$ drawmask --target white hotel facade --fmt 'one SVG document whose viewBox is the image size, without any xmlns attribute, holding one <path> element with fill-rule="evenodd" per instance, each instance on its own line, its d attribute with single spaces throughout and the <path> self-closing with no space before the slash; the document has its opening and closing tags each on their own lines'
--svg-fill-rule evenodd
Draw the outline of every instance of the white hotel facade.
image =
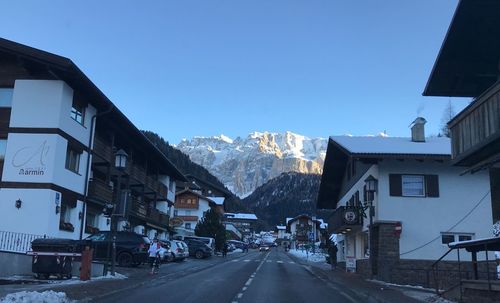
<svg viewBox="0 0 500 303">
<path fill-rule="evenodd" d="M 71 60 L 0 38 L 0 243 L 5 235 L 20 234 L 78 239 L 100 230 L 110 230 L 109 219 L 102 214 L 103 206 L 118 201 L 118 187 L 121 192 L 120 196 L 127 201 L 126 215 L 118 224 L 119 230 L 132 230 L 150 236 L 168 237 L 170 208 L 175 200 L 175 181 L 186 181 L 183 175 L 113 104 L 79 69 Z M 114 154 L 121 149 L 128 154 L 127 168 L 120 170 L 114 167 Z"/>
</svg>

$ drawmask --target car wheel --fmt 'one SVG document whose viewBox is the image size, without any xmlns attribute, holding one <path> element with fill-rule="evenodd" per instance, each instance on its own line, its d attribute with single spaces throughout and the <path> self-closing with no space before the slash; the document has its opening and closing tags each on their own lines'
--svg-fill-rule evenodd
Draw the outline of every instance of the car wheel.
<svg viewBox="0 0 500 303">
<path fill-rule="evenodd" d="M 173 262 L 175 258 L 176 257 L 172 254 L 168 254 L 166 258 L 166 261 L 169 262 Z"/>
<path fill-rule="evenodd" d="M 133 265 L 134 264 L 132 255 L 130 253 L 124 252 L 122 253 L 120 253 L 117 258 L 118 265 L 124 267 L 129 267 Z"/>
<path fill-rule="evenodd" d="M 195 252 L 195 258 L 198 259 L 202 259 L 204 256 L 203 252 L 200 250 L 199 250 Z"/>
</svg>

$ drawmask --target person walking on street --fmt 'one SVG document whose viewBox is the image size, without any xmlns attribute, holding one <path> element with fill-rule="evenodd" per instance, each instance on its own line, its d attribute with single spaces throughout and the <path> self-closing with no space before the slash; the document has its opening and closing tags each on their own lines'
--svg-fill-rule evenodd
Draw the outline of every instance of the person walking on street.
<svg viewBox="0 0 500 303">
<path fill-rule="evenodd" d="M 223 250 L 223 257 L 225 258 L 227 256 L 228 248 L 228 244 L 226 243 L 224 243 Z"/>
<path fill-rule="evenodd" d="M 159 256 L 161 245 L 158 241 L 159 240 L 155 238 L 151 244 L 148 250 L 150 267 L 151 267 L 151 271 L 150 274 L 154 274 L 158 273 L 160 260 L 160 256 Z"/>
<path fill-rule="evenodd" d="M 337 264 L 337 255 L 338 249 L 335 243 L 333 241 L 330 245 L 328 250 L 331 267 L 332 271 L 333 270 L 336 268 Z"/>
</svg>

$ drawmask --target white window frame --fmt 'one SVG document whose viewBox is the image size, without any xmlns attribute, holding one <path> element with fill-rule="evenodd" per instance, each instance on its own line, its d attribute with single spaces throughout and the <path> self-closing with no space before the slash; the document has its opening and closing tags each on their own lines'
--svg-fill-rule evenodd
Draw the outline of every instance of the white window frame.
<svg viewBox="0 0 500 303">
<path fill-rule="evenodd" d="M 81 125 L 84 126 L 85 118 L 85 107 L 82 106 L 81 108 L 73 102 L 70 113 L 71 120 L 72 119 Z"/>
<path fill-rule="evenodd" d="M 407 197 L 425 197 L 426 195 L 425 180 L 425 176 L 423 175 L 401 175 L 401 182 L 402 182 L 401 186 L 401 190 L 402 196 Z M 410 183 L 408 179 L 412 179 L 411 178 L 415 179 L 413 180 L 420 179 L 422 183 L 422 193 L 420 194 L 412 193 L 411 191 L 416 189 L 412 188 L 405 188 L 405 184 L 409 184 L 411 184 Z M 405 179 L 407 179 L 407 182 L 405 183 Z M 417 182 L 413 182 L 411 183 L 415 183 Z"/>
<path fill-rule="evenodd" d="M 82 153 L 80 153 L 74 149 L 70 147 L 67 148 L 67 149 L 65 165 L 65 168 L 79 175 L 80 161 Z M 74 155 L 74 159 L 72 158 Z"/>
<path fill-rule="evenodd" d="M 450 242 L 461 242 L 463 241 L 459 241 L 459 237 L 462 236 L 466 236 L 472 238 L 469 240 L 463 240 L 466 241 L 474 240 L 474 233 L 458 233 L 448 232 L 444 232 L 442 233 L 441 234 L 441 244 L 445 246 L 448 246 L 448 243 L 443 243 L 442 241 L 442 237 L 445 236 L 453 236 L 454 238 L 454 240 Z"/>
</svg>

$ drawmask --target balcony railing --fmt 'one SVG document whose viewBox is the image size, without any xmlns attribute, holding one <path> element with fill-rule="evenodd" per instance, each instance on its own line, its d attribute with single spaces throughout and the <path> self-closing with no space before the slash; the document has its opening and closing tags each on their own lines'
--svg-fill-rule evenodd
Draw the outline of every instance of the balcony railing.
<svg viewBox="0 0 500 303">
<path fill-rule="evenodd" d="M 500 81 L 480 96 L 457 116 L 450 124 L 450 128 L 452 144 L 452 156 L 455 162 L 462 162 L 467 157 L 471 156 L 493 141 L 497 141 L 500 136 Z M 465 161 L 463 165 L 470 165 L 485 159 L 491 154 L 486 152 L 474 156 L 472 161 Z"/>
<path fill-rule="evenodd" d="M 361 219 L 362 209 L 355 207 L 347 207 L 341 206 L 335 210 L 328 220 L 329 231 L 333 233 L 338 233 L 348 229 L 352 229 L 355 227 L 361 227 L 362 223 L 362 217 Z"/>
<path fill-rule="evenodd" d="M 89 197 L 106 203 L 111 203 L 113 200 L 113 192 L 110 186 L 109 186 L 102 181 L 94 179 L 89 182 L 89 186 L 88 193 Z"/>
<path fill-rule="evenodd" d="M 21 233 L 5 231 L 0 231 L 0 251 L 14 252 L 19 253 L 25 253 L 31 249 L 31 242 L 36 239 L 43 238 L 47 238 L 46 236 Z"/>
<path fill-rule="evenodd" d="M 94 153 L 98 155 L 102 158 L 108 161 L 112 161 L 112 153 L 113 155 L 111 143 L 107 143 L 103 138 L 97 135 L 96 135 L 94 139 L 93 148 Z"/>
<path fill-rule="evenodd" d="M 141 182 L 145 183 L 146 179 L 146 174 L 145 169 L 137 165 L 132 165 L 131 169 L 130 170 L 131 175 L 137 180 Z"/>
<path fill-rule="evenodd" d="M 140 202 L 137 200 L 133 198 L 131 199 L 132 205 L 131 211 L 135 214 L 142 217 L 147 217 L 148 213 L 147 209 L 147 205 L 144 203 Z"/>
</svg>

